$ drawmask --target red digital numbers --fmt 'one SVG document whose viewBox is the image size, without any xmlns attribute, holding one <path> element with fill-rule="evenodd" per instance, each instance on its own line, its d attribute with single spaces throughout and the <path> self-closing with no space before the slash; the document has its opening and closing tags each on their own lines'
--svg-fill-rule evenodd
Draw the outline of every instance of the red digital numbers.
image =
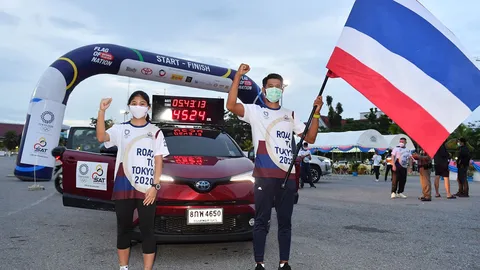
<svg viewBox="0 0 480 270">
<path fill-rule="evenodd" d="M 172 112 L 172 120 L 176 120 L 192 122 L 204 122 L 206 119 L 206 112 L 202 110 L 190 109 L 173 109 Z"/>
<path fill-rule="evenodd" d="M 199 129 L 189 129 L 183 128 L 185 129 L 174 129 L 174 136 L 202 136 L 203 134 L 203 130 Z"/>
<path fill-rule="evenodd" d="M 198 123 L 202 123 L 206 122 L 207 118 L 206 112 L 207 108 L 207 100 L 203 99 L 197 99 L 175 98 L 171 98 L 172 118 L 173 121 L 181 122 Z"/>
<path fill-rule="evenodd" d="M 172 99 L 172 107 L 177 108 L 182 108 L 205 109 L 206 107 L 206 100 L 196 100 L 184 99 L 180 99 L 174 98 L 176 99 Z"/>
<path fill-rule="evenodd" d="M 176 164 L 191 165 L 203 165 L 203 161 L 202 157 L 190 156 L 176 156 L 172 157 L 174 158 Z"/>
</svg>

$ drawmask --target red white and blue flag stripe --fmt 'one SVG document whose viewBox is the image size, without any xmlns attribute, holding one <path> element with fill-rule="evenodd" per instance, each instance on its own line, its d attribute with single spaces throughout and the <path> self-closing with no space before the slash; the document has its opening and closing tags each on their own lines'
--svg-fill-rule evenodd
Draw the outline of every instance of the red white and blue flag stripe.
<svg viewBox="0 0 480 270">
<path fill-rule="evenodd" d="M 453 33 L 447 28 L 416 0 L 357 0 L 354 5 L 333 53 L 327 65 L 330 77 L 341 77 L 390 117 L 395 122 L 430 155 L 434 155 L 441 144 L 480 104 L 480 71 Z"/>
</svg>

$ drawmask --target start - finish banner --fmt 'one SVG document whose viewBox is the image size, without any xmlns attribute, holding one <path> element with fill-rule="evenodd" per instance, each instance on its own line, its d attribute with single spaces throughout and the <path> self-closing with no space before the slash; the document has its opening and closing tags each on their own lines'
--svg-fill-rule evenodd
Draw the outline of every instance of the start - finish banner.
<svg viewBox="0 0 480 270">
<path fill-rule="evenodd" d="M 111 44 L 95 44 L 78 48 L 64 55 L 50 65 L 40 79 L 34 91 L 29 106 L 19 152 L 15 174 L 21 180 L 51 180 L 55 160 L 50 151 L 58 145 L 65 111 L 69 96 L 75 87 L 85 79 L 98 74 L 111 74 L 207 90 L 221 92 L 228 92 L 236 72 L 230 69 L 148 52 Z M 260 98 L 261 88 L 247 76 L 243 76 L 240 82 L 238 98 L 244 103 L 248 104 L 255 103 L 259 104 L 264 101 Z"/>
</svg>

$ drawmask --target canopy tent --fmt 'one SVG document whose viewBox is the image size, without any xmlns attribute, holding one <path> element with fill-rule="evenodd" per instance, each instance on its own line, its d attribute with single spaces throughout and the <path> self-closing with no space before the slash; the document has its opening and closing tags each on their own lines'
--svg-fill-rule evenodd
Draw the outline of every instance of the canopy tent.
<svg viewBox="0 0 480 270">
<path fill-rule="evenodd" d="M 412 140 L 407 135 L 403 134 L 397 134 L 395 135 L 383 135 L 383 136 L 387 143 L 387 147 L 390 149 L 392 149 L 396 147 L 399 143 L 400 138 L 406 138 L 407 140 L 406 148 L 410 150 L 415 150 L 415 147 Z"/>
<path fill-rule="evenodd" d="M 334 150 L 339 150 L 342 152 L 347 152 L 353 149 L 358 148 L 362 152 L 368 152 L 374 149 L 382 153 L 385 151 L 388 146 L 387 142 L 384 138 L 378 131 L 371 129 L 368 130 L 356 131 L 339 132 L 321 133 L 317 134 L 316 142 L 309 147 L 313 150 L 317 150 L 323 152 L 330 152 Z"/>
<path fill-rule="evenodd" d="M 358 147 L 355 147 L 347 151 L 343 151 L 338 149 L 339 148 L 335 148 L 329 152 L 334 153 L 358 153 L 363 152 L 365 151 L 361 151 Z M 371 149 L 367 152 L 374 152 L 375 150 L 376 149 Z M 381 152 L 380 150 L 379 152 Z"/>
</svg>

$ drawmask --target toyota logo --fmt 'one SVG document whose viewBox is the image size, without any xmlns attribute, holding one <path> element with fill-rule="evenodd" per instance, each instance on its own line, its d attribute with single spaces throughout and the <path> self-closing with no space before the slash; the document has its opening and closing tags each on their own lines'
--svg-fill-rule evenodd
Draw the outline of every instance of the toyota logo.
<svg viewBox="0 0 480 270">
<path fill-rule="evenodd" d="M 196 188 L 201 191 L 205 191 L 209 190 L 211 186 L 210 182 L 202 180 L 203 181 L 197 181 L 195 185 Z"/>
<path fill-rule="evenodd" d="M 141 72 L 143 73 L 141 74 L 147 75 L 151 75 L 153 73 L 152 69 L 148 68 L 142 68 Z"/>
</svg>

